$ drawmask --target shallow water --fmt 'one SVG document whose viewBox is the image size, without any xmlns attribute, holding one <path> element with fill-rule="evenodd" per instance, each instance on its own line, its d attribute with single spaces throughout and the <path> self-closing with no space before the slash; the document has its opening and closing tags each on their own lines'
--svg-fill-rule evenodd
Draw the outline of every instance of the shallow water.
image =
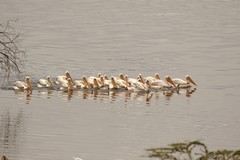
<svg viewBox="0 0 240 160">
<path fill-rule="evenodd" d="M 183 90 L 178 94 L 167 95 L 160 92 L 154 94 L 150 101 L 146 101 L 147 94 L 120 92 L 93 92 L 75 91 L 70 94 L 59 91 L 34 90 L 32 95 L 17 94 L 10 90 L 0 89 L 0 155 L 4 154 L 12 160 L 33 159 L 40 157 L 44 159 L 72 159 L 78 157 L 84 160 L 98 159 L 103 160 L 129 160 L 150 159 L 144 156 L 146 148 L 164 146 L 170 143 L 199 139 L 204 141 L 210 149 L 240 149 L 240 110 L 239 106 L 240 56 L 240 2 L 231 0 L 217 1 L 213 0 L 195 1 L 184 0 L 178 1 L 150 1 L 140 0 L 135 2 L 126 0 L 117 1 L 97 0 L 89 1 L 85 0 L 55 1 L 9 0 L 0 2 L 0 22 L 17 17 L 19 19 L 15 26 L 27 35 L 22 44 L 26 49 L 27 55 L 26 72 L 30 74 L 32 81 L 36 82 L 40 78 L 44 78 L 48 75 L 55 77 L 63 74 L 67 69 L 75 79 L 100 73 L 117 76 L 120 72 L 126 74 L 130 77 L 135 77 L 140 73 L 145 76 L 152 75 L 158 71 L 162 79 L 165 75 L 182 78 L 188 73 L 198 84 L 197 89 L 189 95 Z"/>
</svg>

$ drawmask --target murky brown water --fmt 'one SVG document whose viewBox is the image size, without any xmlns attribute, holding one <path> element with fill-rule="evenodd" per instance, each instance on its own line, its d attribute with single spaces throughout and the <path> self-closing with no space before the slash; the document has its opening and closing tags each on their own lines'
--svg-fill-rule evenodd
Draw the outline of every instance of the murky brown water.
<svg viewBox="0 0 240 160">
<path fill-rule="evenodd" d="M 67 70 L 71 72 L 74 78 L 102 73 L 116 76 L 120 73 L 124 73 L 131 77 L 136 77 L 139 72 L 146 76 L 158 72 L 162 78 L 167 74 L 173 77 L 183 77 L 189 73 L 198 84 L 196 91 L 189 95 L 183 89 L 179 94 L 165 95 L 161 92 L 155 93 L 150 101 L 146 101 L 147 94 L 116 92 L 102 93 L 75 91 L 71 94 L 54 91 L 34 90 L 31 96 L 27 97 L 23 94 L 16 94 L 11 90 L 0 90 L 0 155 L 5 154 L 12 160 L 44 159 L 48 160 L 57 159 L 70 160 L 74 157 L 78 157 L 84 160 L 132 160 L 147 159 L 144 149 L 152 147 L 164 146 L 170 143 L 198 139 L 202 140 L 212 149 L 240 149 L 240 109 L 239 105 L 240 57 L 240 1 L 229 0 L 195 1 L 186 0 L 176 1 L 155 0 L 151 1 L 141 0 L 135 2 L 127 0 L 108 1 L 104 0 L 100 1 L 76 0 L 63 1 L 1 0 L 0 5 L 0 16 L 1 22 L 18 17 L 16 27 L 27 34 L 22 45 L 27 49 L 28 61 L 25 69 L 35 81 L 48 75 L 55 77 L 62 74 Z"/>
</svg>

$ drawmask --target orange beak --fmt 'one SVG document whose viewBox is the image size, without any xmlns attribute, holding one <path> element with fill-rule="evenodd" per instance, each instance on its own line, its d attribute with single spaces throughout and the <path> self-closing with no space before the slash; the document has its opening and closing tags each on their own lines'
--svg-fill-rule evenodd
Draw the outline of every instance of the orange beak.
<svg viewBox="0 0 240 160">
<path fill-rule="evenodd" d="M 196 86 L 198 85 L 188 76 L 186 78 L 187 82 L 188 81 Z"/>
<path fill-rule="evenodd" d="M 171 84 L 176 88 L 176 86 L 173 82 L 171 78 L 168 76 L 167 78 L 166 76 L 166 81 L 170 83 Z"/>
</svg>

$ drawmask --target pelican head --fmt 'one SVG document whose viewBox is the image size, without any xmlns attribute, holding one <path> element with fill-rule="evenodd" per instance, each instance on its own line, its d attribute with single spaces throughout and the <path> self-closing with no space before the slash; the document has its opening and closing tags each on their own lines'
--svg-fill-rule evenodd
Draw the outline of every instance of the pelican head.
<svg viewBox="0 0 240 160">
<path fill-rule="evenodd" d="M 120 79 L 125 80 L 124 77 L 125 76 L 121 73 L 120 72 L 119 77 Z"/>
<path fill-rule="evenodd" d="M 165 80 L 169 83 L 173 85 L 175 87 L 177 86 L 175 85 L 170 77 L 171 76 L 166 75 L 168 76 L 165 76 Z"/>
<path fill-rule="evenodd" d="M 102 76 L 100 76 L 100 80 L 103 85 L 104 83 L 104 77 Z"/>
<path fill-rule="evenodd" d="M 103 81 L 104 81 L 104 77 L 102 76 L 100 76 L 100 80 Z"/>
<path fill-rule="evenodd" d="M 128 81 L 128 75 L 124 75 L 126 76 L 124 78 L 127 83 Z"/>
<path fill-rule="evenodd" d="M 191 79 L 189 75 L 185 75 L 187 76 L 185 77 L 187 81 L 195 85 L 196 86 L 198 85 Z"/>
<path fill-rule="evenodd" d="M 29 78 L 31 77 L 27 76 L 25 77 L 26 81 L 29 80 L 31 79 Z"/>
<path fill-rule="evenodd" d="M 93 81 L 95 86 L 98 87 L 99 87 L 99 84 L 96 78 L 94 78 Z"/>
<path fill-rule="evenodd" d="M 160 77 L 158 73 L 155 73 L 155 78 L 159 80 L 160 80 Z"/>
<path fill-rule="evenodd" d="M 105 81 L 106 80 L 108 80 L 108 78 L 106 74 L 104 76 Z"/>
<path fill-rule="evenodd" d="M 101 73 L 98 73 L 98 77 L 100 78 L 101 77 Z"/>
<path fill-rule="evenodd" d="M 50 87 L 52 87 L 54 83 L 51 79 L 50 76 L 47 76 L 47 80 L 50 84 Z"/>
<path fill-rule="evenodd" d="M 111 75 L 111 80 L 114 85 L 116 82 L 114 77 L 112 76 Z"/>
<path fill-rule="evenodd" d="M 31 84 L 30 81 L 30 77 L 28 76 L 25 77 L 26 84 Z"/>
<path fill-rule="evenodd" d="M 66 71 L 65 74 L 67 78 L 71 78 L 71 77 L 68 71 Z"/>
<path fill-rule="evenodd" d="M 32 85 L 30 81 L 30 77 L 28 76 L 25 77 L 26 84 L 29 90 L 32 90 Z"/>
<path fill-rule="evenodd" d="M 86 76 L 83 76 L 83 81 L 87 81 Z"/>
<path fill-rule="evenodd" d="M 151 84 L 149 80 L 146 80 L 146 83 L 149 88 L 152 88 Z"/>
<path fill-rule="evenodd" d="M 141 74 L 138 75 L 138 76 L 141 82 L 144 83 L 144 81 Z"/>
</svg>

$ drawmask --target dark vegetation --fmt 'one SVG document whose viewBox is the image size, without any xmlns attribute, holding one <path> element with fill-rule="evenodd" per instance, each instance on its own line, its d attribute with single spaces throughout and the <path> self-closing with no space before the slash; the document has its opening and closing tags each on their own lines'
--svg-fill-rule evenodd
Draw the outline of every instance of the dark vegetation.
<svg viewBox="0 0 240 160">
<path fill-rule="evenodd" d="M 5 23 L 6 24 L 2 23 L 0 25 L 0 82 L 2 82 L 7 79 L 8 80 L 12 74 L 18 74 L 22 73 L 24 67 L 25 57 L 25 51 L 21 46 L 21 41 L 23 40 L 24 36 L 24 35 L 15 29 L 14 24 L 15 24 L 17 20 L 10 20 Z"/>
<path fill-rule="evenodd" d="M 148 153 L 148 157 L 153 157 L 158 158 L 161 160 L 240 160 L 240 150 L 235 150 L 237 151 L 231 150 L 225 150 L 209 151 L 206 145 L 203 143 L 199 141 L 192 141 L 190 142 L 178 143 L 174 143 L 167 146 L 168 147 L 146 149 Z"/>
</svg>

